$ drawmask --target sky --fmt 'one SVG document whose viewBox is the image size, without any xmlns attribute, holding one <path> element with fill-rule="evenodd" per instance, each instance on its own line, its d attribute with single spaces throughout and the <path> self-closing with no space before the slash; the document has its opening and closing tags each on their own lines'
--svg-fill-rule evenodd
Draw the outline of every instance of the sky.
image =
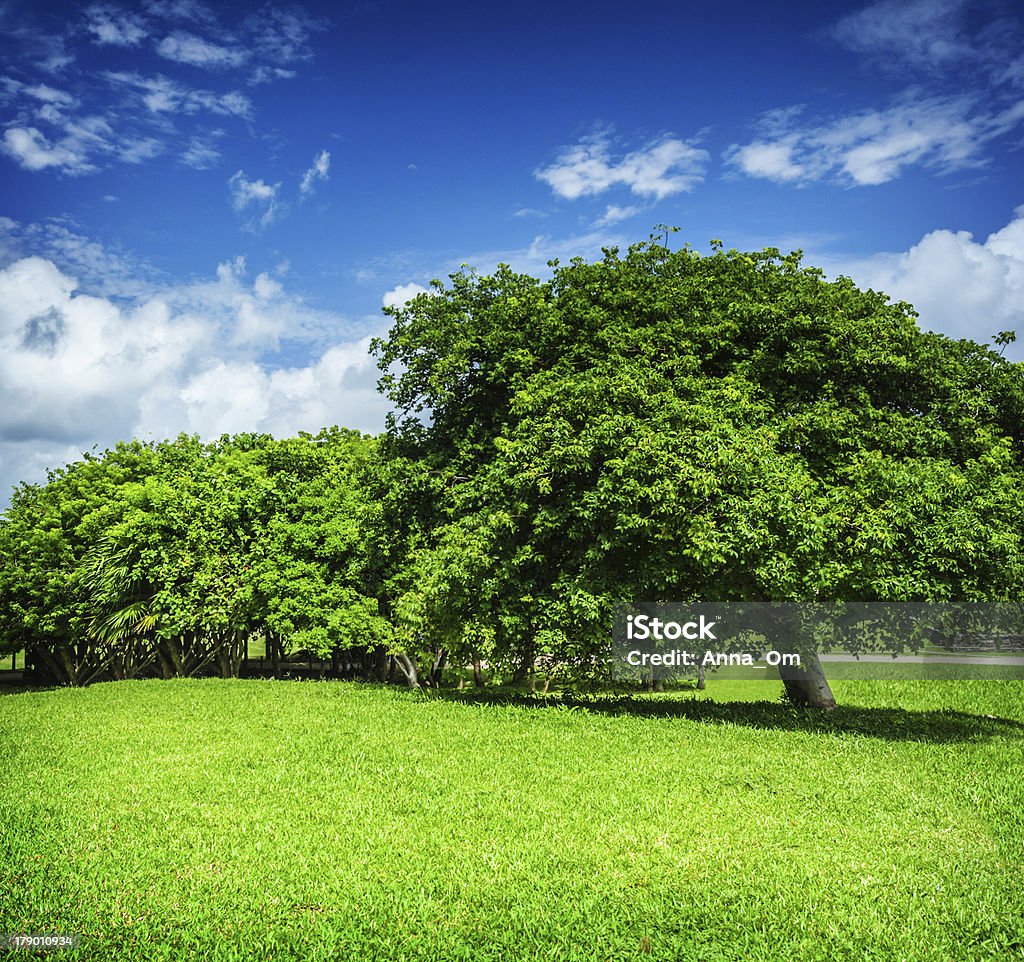
<svg viewBox="0 0 1024 962">
<path fill-rule="evenodd" d="M 1010 0 L 907 0 L 708 4 L 638 1 L 631 4 L 400 2 L 206 4 L 198 0 L 80 3 L 0 1 L 0 508 L 16 483 L 45 481 L 46 470 L 123 440 L 257 431 L 286 436 L 332 424 L 380 432 L 387 411 L 368 344 L 390 327 L 380 308 L 402 301 L 467 264 L 485 273 L 501 262 L 542 277 L 551 258 L 600 257 L 601 248 L 642 242 L 661 224 L 680 227 L 669 243 L 707 251 L 712 238 L 739 250 L 802 249 L 807 263 L 915 305 L 921 327 L 987 343 L 1002 330 L 1024 331 L 1024 13 Z M 1005 356 L 1024 359 L 1019 342 Z"/>
</svg>

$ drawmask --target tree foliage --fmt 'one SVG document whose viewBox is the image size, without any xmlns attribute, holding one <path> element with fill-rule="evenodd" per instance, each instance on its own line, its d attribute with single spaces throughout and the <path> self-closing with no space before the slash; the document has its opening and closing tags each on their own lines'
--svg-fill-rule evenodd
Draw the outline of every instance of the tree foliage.
<svg viewBox="0 0 1024 962">
<path fill-rule="evenodd" d="M 800 253 L 671 250 L 652 241 L 588 264 L 576 258 L 545 283 L 502 267 L 491 277 L 464 270 L 402 307 L 389 308 L 395 325 L 376 346 L 386 388 L 397 409 L 389 430 L 391 450 L 433 479 L 431 554 L 435 576 L 424 581 L 425 604 L 440 627 L 480 622 L 505 650 L 531 654 L 538 649 L 585 664 L 603 652 L 613 604 L 640 601 L 981 600 L 1016 596 L 1022 584 L 1022 369 L 981 346 L 919 331 L 911 307 L 802 265 Z"/>
<path fill-rule="evenodd" d="M 580 672 L 601 672 L 614 607 L 642 601 L 912 601 L 1016 599 L 1024 585 L 1024 372 L 987 347 L 920 331 L 912 307 L 803 265 L 800 253 L 672 250 L 653 240 L 589 263 L 576 258 L 542 280 L 501 267 L 489 277 L 465 268 L 403 306 L 387 308 L 393 328 L 373 345 L 394 411 L 380 439 L 337 428 L 283 440 L 245 433 L 206 444 L 186 435 L 160 444 L 126 443 L 51 473 L 46 485 L 21 485 L 0 522 L 0 650 L 29 649 L 52 676 L 75 684 L 110 675 L 236 673 L 247 641 L 260 637 L 274 665 L 291 650 L 358 661 L 380 678 L 390 666 L 409 683 L 438 682 L 447 661 L 522 678 L 539 659 Z M 994 340 L 1003 349 L 1014 337 L 1002 331 Z"/>
<path fill-rule="evenodd" d="M 216 670 L 226 676 L 237 674 L 247 641 L 260 635 L 274 657 L 299 647 L 321 656 L 356 646 L 388 644 L 390 628 L 380 615 L 372 564 L 362 532 L 367 511 L 362 478 L 374 459 L 375 441 L 356 432 L 333 429 L 280 441 L 261 435 L 226 436 L 208 445 L 184 435 L 172 442 L 123 445 L 51 473 L 47 485 L 19 487 L 0 527 L 0 642 L 6 650 L 26 649 L 50 676 L 76 685 L 103 676 L 127 677 L 157 671 L 166 677 Z"/>
</svg>

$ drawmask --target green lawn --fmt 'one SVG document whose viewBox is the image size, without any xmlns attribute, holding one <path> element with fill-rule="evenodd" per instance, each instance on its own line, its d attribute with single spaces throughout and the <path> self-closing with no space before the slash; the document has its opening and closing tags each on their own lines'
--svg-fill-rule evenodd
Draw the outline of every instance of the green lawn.
<svg viewBox="0 0 1024 962">
<path fill-rule="evenodd" d="M 0 932 L 77 932 L 83 948 L 56 952 L 53 959 L 655 959 L 670 962 L 737 960 L 1024 960 L 1024 682 L 846 682 L 835 685 L 841 708 L 826 718 L 798 713 L 779 702 L 777 685 L 711 681 L 706 695 L 589 698 L 552 705 L 459 693 L 439 697 L 359 684 L 212 680 L 118 683 L 0 696 Z"/>
</svg>

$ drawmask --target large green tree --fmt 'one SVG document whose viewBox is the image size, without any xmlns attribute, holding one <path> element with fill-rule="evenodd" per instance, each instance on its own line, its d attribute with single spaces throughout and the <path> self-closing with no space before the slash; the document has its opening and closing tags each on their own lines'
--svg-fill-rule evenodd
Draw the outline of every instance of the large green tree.
<svg viewBox="0 0 1024 962">
<path fill-rule="evenodd" d="M 1022 558 L 1022 369 L 979 345 L 921 332 L 911 307 L 802 265 L 799 253 L 757 252 L 672 250 L 652 241 L 588 264 L 577 258 L 543 282 L 501 266 L 492 277 L 464 270 L 402 307 L 389 308 L 394 327 L 375 347 L 384 376 L 382 385 L 396 405 L 387 446 L 391 457 L 418 464 L 436 496 L 425 515 L 436 575 L 425 583 L 436 624 L 485 623 L 496 643 L 530 661 L 539 650 L 582 663 L 604 654 L 614 604 L 641 601 L 983 600 L 1015 597 L 1024 581 Z M 783 679 L 793 700 L 823 706 L 835 704 L 814 657 L 807 671 Z"/>
</svg>

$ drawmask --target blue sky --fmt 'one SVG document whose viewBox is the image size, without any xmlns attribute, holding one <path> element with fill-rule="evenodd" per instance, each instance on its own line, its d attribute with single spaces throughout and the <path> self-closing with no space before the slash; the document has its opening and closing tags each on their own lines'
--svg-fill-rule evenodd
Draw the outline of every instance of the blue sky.
<svg viewBox="0 0 1024 962">
<path fill-rule="evenodd" d="M 0 504 L 17 480 L 41 481 L 47 468 L 122 439 L 256 430 L 285 435 L 334 423 L 377 432 L 386 412 L 366 342 L 388 328 L 380 310 L 467 263 L 487 272 L 500 261 L 542 275 L 550 257 L 599 256 L 601 247 L 642 241 L 659 222 L 681 227 L 673 241 L 705 250 L 713 237 L 736 249 L 803 248 L 807 261 L 915 304 L 924 327 L 987 342 L 997 331 L 1024 327 L 1024 22 L 1018 5 L 1000 0 L 884 0 L 880 3 L 566 4 L 523 2 L 494 10 L 470 3 L 208 4 L 193 0 L 81 4 L 0 0 Z"/>
</svg>

